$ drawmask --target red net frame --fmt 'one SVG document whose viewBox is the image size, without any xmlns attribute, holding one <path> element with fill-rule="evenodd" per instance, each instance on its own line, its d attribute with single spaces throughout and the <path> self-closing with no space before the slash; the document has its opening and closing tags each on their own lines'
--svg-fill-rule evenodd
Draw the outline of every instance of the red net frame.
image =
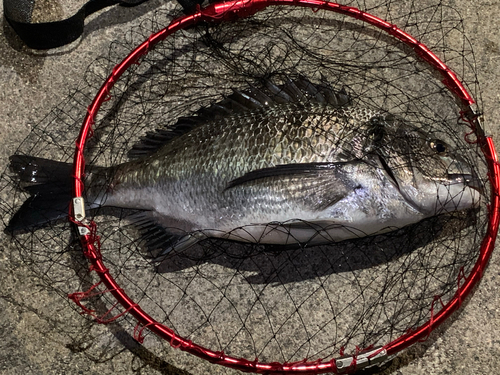
<svg viewBox="0 0 500 375">
<path fill-rule="evenodd" d="M 473 108 L 474 100 L 454 73 L 433 53 L 423 44 L 396 26 L 370 14 L 353 7 L 317 0 L 238 0 L 217 4 L 213 4 L 192 14 L 175 19 L 169 26 L 152 35 L 128 55 L 122 62 L 115 66 L 111 74 L 102 86 L 89 107 L 77 141 L 74 162 L 74 194 L 76 198 L 82 197 L 84 186 L 82 181 L 85 168 L 84 150 L 87 139 L 91 136 L 96 116 L 103 102 L 107 100 L 112 87 L 130 66 L 137 63 L 142 56 L 147 54 L 155 45 L 174 33 L 202 22 L 222 22 L 249 16 L 269 6 L 296 6 L 319 10 L 333 11 L 368 23 L 384 31 L 413 49 L 417 55 L 442 76 L 443 83 L 457 98 L 461 106 L 463 120 L 467 122 L 476 137 L 487 160 L 491 190 L 491 196 L 489 208 L 489 225 L 480 249 L 480 254 L 469 276 L 460 283 L 453 299 L 443 306 L 437 314 L 433 314 L 433 306 L 440 298 L 435 299 L 431 308 L 431 317 L 428 322 L 380 348 L 367 352 L 360 349 L 360 354 L 365 352 L 364 356 L 347 357 L 347 361 L 340 362 L 336 359 L 322 360 L 311 362 L 304 361 L 292 363 L 266 363 L 228 356 L 223 352 L 210 350 L 181 337 L 169 328 L 158 322 L 141 309 L 116 282 L 103 262 L 100 252 L 99 238 L 95 224 L 82 222 L 75 207 L 70 215 L 71 220 L 79 226 L 84 253 L 91 264 L 91 270 L 96 271 L 106 289 L 125 310 L 121 314 L 130 313 L 138 322 L 135 336 L 140 342 L 143 329 L 147 328 L 160 337 L 168 341 L 174 347 L 190 353 L 211 362 L 247 372 L 266 373 L 292 373 L 313 374 L 329 372 L 352 372 L 371 363 L 376 359 L 394 354 L 423 339 L 460 307 L 461 303 L 469 294 L 481 278 L 493 250 L 499 223 L 499 199 L 500 168 L 492 139 L 484 135 L 479 122 L 479 118 Z M 80 305 L 79 300 L 88 295 L 74 295 L 69 296 Z M 99 321 L 106 323 L 103 316 Z"/>
</svg>

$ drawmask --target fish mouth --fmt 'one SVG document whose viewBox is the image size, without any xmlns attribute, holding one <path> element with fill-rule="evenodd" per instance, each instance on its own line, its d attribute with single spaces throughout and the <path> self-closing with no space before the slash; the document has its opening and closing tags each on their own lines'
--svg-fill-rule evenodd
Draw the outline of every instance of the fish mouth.
<svg viewBox="0 0 500 375">
<path fill-rule="evenodd" d="M 484 195 L 484 186 L 480 179 L 474 174 L 448 174 L 449 185 L 458 184 L 462 184 L 468 187 L 477 191 L 482 195 Z"/>
</svg>

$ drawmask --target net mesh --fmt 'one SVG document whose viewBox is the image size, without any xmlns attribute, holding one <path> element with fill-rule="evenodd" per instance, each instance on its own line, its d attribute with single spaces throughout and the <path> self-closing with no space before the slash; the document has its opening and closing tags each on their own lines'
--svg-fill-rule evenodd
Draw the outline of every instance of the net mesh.
<svg viewBox="0 0 500 375">
<path fill-rule="evenodd" d="M 281 85 L 289 77 L 301 76 L 315 82 L 326 81 L 337 90 L 346 89 L 354 105 L 393 114 L 435 138 L 446 140 L 479 174 L 485 193 L 478 208 L 440 215 L 388 233 L 318 246 L 282 249 L 257 243 L 241 243 L 210 238 L 184 251 L 172 251 L 160 265 L 151 263 L 137 229 L 129 223 L 135 211 L 123 209 L 100 209 L 91 214 L 97 228 L 103 262 L 117 282 L 143 310 L 181 336 L 207 348 L 238 357 L 265 362 L 311 361 L 357 353 L 360 349 L 381 346 L 426 323 L 449 301 L 475 264 L 488 222 L 486 162 L 471 132 L 454 95 L 441 83 L 442 78 L 407 46 L 378 29 L 353 18 L 319 10 L 270 7 L 247 19 L 217 24 L 205 24 L 176 33 L 159 44 L 124 73 L 101 108 L 85 151 L 86 165 L 109 167 L 128 161 L 128 152 L 148 131 L 173 126 L 180 117 L 190 116 L 236 91 L 260 85 L 268 79 Z M 18 255 L 41 280 L 64 295 L 86 290 L 86 294 L 72 295 L 103 322 L 114 321 L 132 332 L 137 323 L 119 306 L 88 266 L 72 224 L 64 220 L 11 238 Z M 157 11 L 145 22 L 131 30 L 124 40 L 112 44 L 107 55 L 96 60 L 87 70 L 81 86 L 34 128 L 15 153 L 72 163 L 75 141 L 91 98 L 115 66 L 133 48 L 172 20 L 173 13 Z M 460 15 L 444 5 L 419 7 L 418 2 L 352 2 L 347 3 L 397 25 L 435 52 L 458 76 L 475 98 L 479 97 L 472 50 L 465 36 Z M 20 189 L 15 175 L 6 170 L 0 182 L 1 195 L 9 197 L 0 203 L 4 225 L 30 195 Z M 141 330 L 145 347 L 162 357 L 169 353 L 171 344 Z"/>
</svg>

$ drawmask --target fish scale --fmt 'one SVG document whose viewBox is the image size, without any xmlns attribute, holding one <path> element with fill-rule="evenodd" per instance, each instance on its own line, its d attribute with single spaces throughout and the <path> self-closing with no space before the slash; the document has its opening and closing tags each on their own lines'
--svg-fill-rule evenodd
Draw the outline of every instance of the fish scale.
<svg viewBox="0 0 500 375">
<path fill-rule="evenodd" d="M 345 153 L 345 149 L 339 146 L 352 140 L 352 138 L 342 139 L 338 135 L 345 135 L 339 130 L 346 124 L 338 120 L 344 116 L 345 110 L 312 103 L 308 105 L 282 105 L 270 110 L 261 110 L 253 116 L 242 115 L 226 118 L 219 122 L 213 122 L 197 128 L 167 145 L 147 160 L 134 161 L 123 165 L 117 170 L 113 185 L 125 189 L 130 187 L 161 186 L 165 189 L 165 194 L 175 196 L 175 188 L 169 187 L 177 181 L 185 181 L 193 178 L 192 188 L 197 189 L 196 185 L 202 185 L 203 189 L 208 188 L 212 197 L 211 203 L 219 199 L 222 206 L 227 202 L 220 194 L 230 181 L 252 170 L 267 168 L 285 164 L 302 163 L 336 163 L 339 151 Z M 207 208 L 203 201 L 207 196 L 200 191 L 200 200 L 194 203 L 201 212 Z M 311 137 L 302 139 L 293 136 L 301 130 L 305 133 L 307 129 Z M 257 138 L 252 134 L 265 127 L 268 131 Z M 361 133 L 367 123 L 358 122 L 357 127 Z M 254 119 L 258 120 L 259 126 L 255 126 Z M 347 135 L 354 135 L 353 131 Z"/>
</svg>

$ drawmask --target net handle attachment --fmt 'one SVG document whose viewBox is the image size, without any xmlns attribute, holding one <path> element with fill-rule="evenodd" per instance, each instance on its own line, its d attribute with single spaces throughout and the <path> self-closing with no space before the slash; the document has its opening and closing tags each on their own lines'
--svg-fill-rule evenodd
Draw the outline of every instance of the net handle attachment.
<svg viewBox="0 0 500 375">
<path fill-rule="evenodd" d="M 453 299 L 446 304 L 430 321 L 381 348 L 369 350 L 360 350 L 357 354 L 330 360 L 304 361 L 293 363 L 260 363 L 257 359 L 251 362 L 247 359 L 228 356 L 223 352 L 208 349 L 184 339 L 167 327 L 153 319 L 136 304 L 116 282 L 103 263 L 98 242 L 84 230 L 80 231 L 84 252 L 109 292 L 141 325 L 167 341 L 173 346 L 213 363 L 219 364 L 242 371 L 269 374 L 314 374 L 330 372 L 337 373 L 351 373 L 363 367 L 383 361 L 390 355 L 400 351 L 418 341 L 426 338 L 428 334 L 459 308 L 460 304 L 481 278 L 483 270 L 487 264 L 493 249 L 499 225 L 500 183 L 500 167 L 492 139 L 484 135 L 477 115 L 473 109 L 474 100 L 454 73 L 433 53 L 423 44 L 398 27 L 370 14 L 353 7 L 317 0 L 234 0 L 221 3 L 214 3 L 203 9 L 198 8 L 194 13 L 180 17 L 172 21 L 169 26 L 152 35 L 116 66 L 95 97 L 89 108 L 76 143 L 74 162 L 74 196 L 81 199 L 83 190 L 84 158 L 83 151 L 101 104 L 109 98 L 110 91 L 114 84 L 131 65 L 139 63 L 140 58 L 147 53 L 158 43 L 177 31 L 184 29 L 202 22 L 222 22 L 247 17 L 269 6 L 296 6 L 309 8 L 314 11 L 323 10 L 336 12 L 368 23 L 386 32 L 412 48 L 418 56 L 441 74 L 443 83 L 456 97 L 460 103 L 466 120 L 478 138 L 482 150 L 487 160 L 492 194 L 489 212 L 489 225 L 487 233 L 481 244 L 480 255 L 470 275 L 462 282 Z M 88 227 L 87 223 L 75 221 L 79 228 Z"/>
</svg>

